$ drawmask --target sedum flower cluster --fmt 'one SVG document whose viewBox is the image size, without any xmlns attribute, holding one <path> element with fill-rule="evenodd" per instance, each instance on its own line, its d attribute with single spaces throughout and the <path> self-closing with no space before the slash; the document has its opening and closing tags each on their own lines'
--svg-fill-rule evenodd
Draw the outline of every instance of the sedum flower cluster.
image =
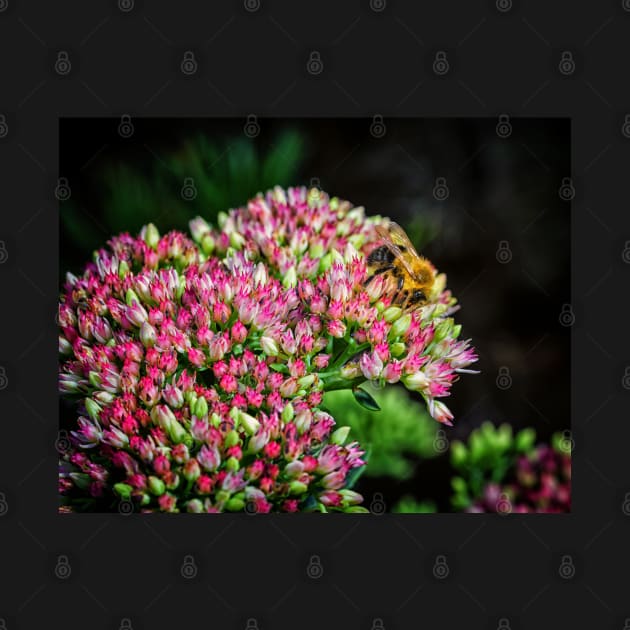
<svg viewBox="0 0 630 630">
<path fill-rule="evenodd" d="M 529 455 L 519 455 L 508 477 L 503 483 L 489 483 L 483 488 L 482 495 L 465 511 L 472 512 L 500 512 L 527 513 L 533 512 L 556 513 L 570 513 L 571 485 L 571 459 L 570 454 L 547 444 L 540 444 Z"/>
<path fill-rule="evenodd" d="M 400 382 L 423 397 L 433 418 L 448 425 L 454 416 L 440 399 L 449 395 L 451 383 L 477 359 L 468 342 L 458 340 L 460 329 L 450 316 L 457 307 L 440 274 L 426 306 L 412 314 L 392 305 L 388 280 L 381 274 L 368 283 L 367 254 L 378 245 L 374 226 L 381 217 L 366 218 L 364 210 L 312 188 L 274 189 L 253 199 L 244 207 L 220 214 L 216 229 L 199 217 L 190 223 L 192 239 L 179 231 L 160 235 L 154 225 L 144 227 L 137 238 L 125 233 L 110 240 L 79 277 L 68 274 L 59 305 L 59 393 L 76 400 L 76 418 L 70 432 L 70 445 L 60 461 L 59 489 L 68 502 L 87 496 L 114 504 L 121 499 L 134 502 L 141 511 L 190 512 L 257 511 L 363 511 L 361 496 L 349 488 L 365 463 L 363 450 L 321 405 L 324 391 L 354 389 L 367 380 L 379 385 Z"/>
</svg>

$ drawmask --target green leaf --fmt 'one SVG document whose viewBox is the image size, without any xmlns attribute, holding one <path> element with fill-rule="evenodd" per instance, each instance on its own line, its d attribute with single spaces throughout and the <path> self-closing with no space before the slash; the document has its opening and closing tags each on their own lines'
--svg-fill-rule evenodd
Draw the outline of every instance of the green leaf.
<svg viewBox="0 0 630 630">
<path fill-rule="evenodd" d="M 80 473 L 72 472 L 69 476 L 74 482 L 77 487 L 83 490 L 87 489 L 91 483 L 91 479 L 89 475 L 85 473 Z"/>
<path fill-rule="evenodd" d="M 123 499 L 129 500 L 131 494 L 132 488 L 129 484 L 123 483 L 122 482 L 114 484 L 113 489 L 115 493 Z"/>
<path fill-rule="evenodd" d="M 287 374 L 289 373 L 289 369 L 287 365 L 279 363 L 274 363 L 269 365 L 269 367 L 275 371 Z"/>
<path fill-rule="evenodd" d="M 436 505 L 431 501 L 419 501 L 410 496 L 406 495 L 399 500 L 393 507 L 391 511 L 394 513 L 436 513 Z"/>
<path fill-rule="evenodd" d="M 369 393 L 360 387 L 357 387 L 352 390 L 355 399 L 361 406 L 370 411 L 380 411 L 381 409 L 377 402 Z"/>
<path fill-rule="evenodd" d="M 458 496 L 453 497 L 452 502 L 453 507 L 458 511 L 462 511 L 468 507 L 471 503 L 470 499 L 460 495 L 456 495 Z"/>
<path fill-rule="evenodd" d="M 462 442 L 458 441 L 451 442 L 451 462 L 454 468 L 458 469 L 462 469 L 466 464 L 468 459 L 468 453 L 466 447 Z"/>
<path fill-rule="evenodd" d="M 346 425 L 351 427 L 351 438 L 358 441 L 363 448 L 370 444 L 369 461 L 365 475 L 371 477 L 380 477 L 384 476 L 399 480 L 410 479 L 414 472 L 415 464 L 419 458 L 432 459 L 440 454 L 434 449 L 434 442 L 439 425 L 428 415 L 426 407 L 421 400 L 413 399 L 402 386 L 391 385 L 377 391 L 372 383 L 366 383 L 361 386 L 377 397 L 381 411 L 377 414 L 357 404 L 352 392 L 348 389 L 326 392 L 323 403 L 324 410 L 335 418 L 338 426 Z"/>
<path fill-rule="evenodd" d="M 451 484 L 455 492 L 459 494 L 465 495 L 467 492 L 467 488 L 466 481 L 462 477 L 456 476 L 451 478 Z"/>
<path fill-rule="evenodd" d="M 369 509 L 366 508 L 362 506 L 354 505 L 353 506 L 349 506 L 341 510 L 345 513 L 370 513 Z"/>
<path fill-rule="evenodd" d="M 530 428 L 526 428 L 518 432 L 515 438 L 515 446 L 516 450 L 520 453 L 525 453 L 529 451 L 533 448 L 536 437 L 536 433 L 534 429 Z"/>
</svg>

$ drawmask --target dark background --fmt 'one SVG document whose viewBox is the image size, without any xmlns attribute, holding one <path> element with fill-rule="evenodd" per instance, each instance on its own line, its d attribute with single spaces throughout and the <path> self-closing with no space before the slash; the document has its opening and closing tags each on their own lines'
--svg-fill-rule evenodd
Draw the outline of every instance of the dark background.
<svg viewBox="0 0 630 630">
<path fill-rule="evenodd" d="M 113 1 L 5 2 L 0 13 L 0 108 L 8 128 L 0 138 L 0 235 L 9 257 L 0 266 L 4 302 L 0 314 L 0 364 L 7 375 L 1 391 L 0 490 L 1 615 L 7 628 L 93 627 L 118 629 L 126 616 L 135 628 L 167 628 L 184 624 L 243 629 L 251 616 L 260 628 L 372 628 L 377 617 L 387 629 L 427 626 L 496 629 L 504 616 L 512 628 L 598 627 L 622 630 L 630 612 L 627 597 L 629 510 L 623 510 L 630 489 L 628 395 L 623 378 L 630 360 L 628 284 L 630 268 L 622 255 L 630 234 L 628 162 L 630 142 L 622 127 L 629 112 L 630 12 L 621 0 L 596 3 L 513 1 L 505 12 L 489 1 L 430 4 L 387 1 L 385 11 L 375 12 L 367 3 L 263 1 L 258 12 L 249 13 L 241 2 L 172 3 L 144 0 L 125 13 Z M 101 515 L 57 515 L 57 328 L 54 320 L 59 286 L 59 206 L 54 196 L 59 170 L 59 117 L 123 115 L 144 116 L 237 116 L 322 116 L 436 117 L 571 117 L 571 176 L 577 192 L 572 202 L 571 306 L 576 318 L 571 330 L 572 363 L 573 513 L 565 516 L 425 515 L 256 517 L 227 515 L 211 519 Z M 177 68 L 186 49 L 198 51 L 199 73 L 185 78 Z M 447 50 L 452 72 L 439 78 L 430 73 L 436 50 Z M 193 554 L 200 569 L 196 580 L 184 581 L 178 571 L 186 554 Z M 71 53 L 72 72 L 61 78 L 52 66 L 60 49 Z M 310 49 L 322 52 L 323 73 L 312 77 L 304 70 Z M 568 77 L 557 72 L 563 50 L 573 51 L 577 69 Z M 325 572 L 320 580 L 308 579 L 305 569 L 312 555 L 319 555 Z M 432 571 L 437 555 L 444 555 L 451 570 L 447 580 L 435 580 Z M 57 578 L 52 567 L 66 554 L 73 570 L 68 580 Z M 577 570 L 571 580 L 558 577 L 562 557 L 568 555 Z M 559 312 L 549 303 L 548 327 L 555 327 Z"/>
<path fill-rule="evenodd" d="M 78 274 L 94 249 L 119 230 L 137 233 L 149 215 L 162 232 L 175 228 L 188 231 L 187 220 L 198 214 L 214 222 L 217 211 L 239 206 L 259 191 L 260 178 L 234 187 L 218 203 L 210 194 L 210 208 L 200 193 L 194 201 L 181 203 L 182 179 L 170 170 L 168 156 L 175 155 L 186 165 L 186 142 L 202 136 L 217 147 L 218 156 L 207 166 L 211 175 L 237 156 L 236 143 L 251 143 L 259 164 L 286 132 L 299 136 L 301 149 L 287 159 L 295 159 L 294 174 L 283 175 L 279 185 L 318 185 L 325 191 L 365 206 L 368 213 L 389 216 L 403 225 L 418 248 L 447 274 L 448 284 L 463 308 L 454 316 L 463 326 L 462 338 L 471 337 L 481 359 L 472 367 L 481 371 L 479 375 L 464 375 L 445 401 L 455 414 L 455 428 L 446 430 L 448 439 L 463 439 L 484 420 L 510 423 L 515 431 L 526 426 L 535 427 L 539 441 L 549 441 L 551 433 L 570 429 L 570 333 L 557 319 L 557 314 L 570 297 L 570 204 L 559 197 L 558 184 L 570 171 L 570 121 L 566 119 L 512 119 L 508 138 L 497 133 L 497 119 L 386 119 L 379 128 L 372 118 L 306 119 L 256 119 L 258 135 L 249 139 L 242 119 L 133 119 L 133 135 L 122 138 L 118 130 L 121 119 L 62 119 L 60 126 L 60 170 L 72 185 L 72 197 L 61 205 L 61 276 L 69 269 Z M 357 488 L 367 498 L 380 491 L 390 506 L 406 493 L 435 500 L 439 511 L 449 511 L 451 469 L 446 456 L 435 460 L 418 460 L 413 479 L 400 483 L 390 478 L 361 479 Z M 130 167 L 149 183 L 161 178 L 165 197 L 144 202 L 157 207 L 142 208 L 142 199 L 114 222 L 108 213 L 111 188 L 120 184 L 120 168 Z M 512 378 L 511 386 L 503 390 L 495 384 L 500 370 Z M 496 253 L 504 240 L 511 256 L 509 262 L 500 263 Z M 448 189 L 446 200 L 434 191 L 437 178 L 443 178 Z M 168 212 L 176 201 L 184 206 L 184 212 Z"/>
</svg>

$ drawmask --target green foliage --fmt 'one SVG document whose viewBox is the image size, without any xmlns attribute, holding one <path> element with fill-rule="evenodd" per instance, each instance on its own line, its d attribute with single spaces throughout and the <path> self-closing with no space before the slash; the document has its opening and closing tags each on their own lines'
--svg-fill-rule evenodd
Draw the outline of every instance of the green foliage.
<svg viewBox="0 0 630 630">
<path fill-rule="evenodd" d="M 369 411 L 380 411 L 381 409 L 376 401 L 366 390 L 359 387 L 352 389 L 355 400 L 364 408 Z"/>
<path fill-rule="evenodd" d="M 489 422 L 484 422 L 480 427 L 472 431 L 466 443 L 455 441 L 451 444 L 450 456 L 452 466 L 459 473 L 451 479 L 453 491 L 452 504 L 455 509 L 462 510 L 469 506 L 476 497 L 480 496 L 485 485 L 490 482 L 500 483 L 508 471 L 514 464 L 518 455 L 530 453 L 533 448 L 536 436 L 535 431 L 530 428 L 523 429 L 514 436 L 510 425 L 506 424 L 496 427 Z"/>
<path fill-rule="evenodd" d="M 368 464 L 365 468 L 365 476 L 388 476 L 401 480 L 410 478 L 413 473 L 413 462 L 418 458 L 432 458 L 438 454 L 434 446 L 438 425 L 427 413 L 423 403 L 411 399 L 403 389 L 393 386 L 389 386 L 381 390 L 364 384 L 365 391 L 380 405 L 381 411 L 370 411 L 359 405 L 355 399 L 352 391 L 344 390 L 326 392 L 323 403 L 339 425 L 351 427 L 351 434 L 369 453 Z"/>
<path fill-rule="evenodd" d="M 87 254 L 101 246 L 107 237 L 122 232 L 136 233 L 145 224 L 152 222 L 163 232 L 173 229 L 187 230 L 189 220 L 199 215 L 214 223 L 218 212 L 242 205 L 245 200 L 276 185 L 285 186 L 294 185 L 303 156 L 303 138 L 298 132 L 286 131 L 277 137 L 266 152 L 258 151 L 254 141 L 243 137 L 216 144 L 202 135 L 184 142 L 180 150 L 162 155 L 147 156 L 149 165 L 114 164 L 106 167 L 95 186 L 102 191 L 98 196 L 102 207 L 95 207 L 94 199 L 84 208 L 79 194 L 63 204 L 61 214 L 63 228 L 76 250 Z M 187 183 L 193 185 L 194 195 L 189 200 L 182 191 Z"/>
<path fill-rule="evenodd" d="M 558 453 L 564 455 L 571 455 L 573 446 L 572 440 L 569 432 L 565 431 L 561 432 L 553 433 L 551 440 L 551 445 L 554 450 Z"/>
<path fill-rule="evenodd" d="M 414 498 L 408 495 L 405 495 L 396 503 L 392 509 L 392 513 L 411 513 L 415 514 L 422 513 L 435 513 L 437 510 L 435 504 L 431 501 L 418 501 Z"/>
</svg>

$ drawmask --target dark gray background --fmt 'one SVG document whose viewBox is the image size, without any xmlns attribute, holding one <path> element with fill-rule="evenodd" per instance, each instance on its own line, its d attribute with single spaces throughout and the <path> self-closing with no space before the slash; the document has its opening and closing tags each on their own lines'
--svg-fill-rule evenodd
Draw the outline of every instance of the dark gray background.
<svg viewBox="0 0 630 630">
<path fill-rule="evenodd" d="M 630 612 L 627 577 L 630 494 L 627 449 L 629 380 L 622 380 L 630 361 L 626 291 L 630 268 L 622 255 L 630 234 L 628 191 L 629 130 L 622 128 L 630 107 L 627 78 L 630 68 L 630 2 L 556 3 L 551 14 L 547 3 L 499 0 L 500 11 L 494 2 L 445 2 L 429 8 L 410 2 L 286 2 L 267 0 L 249 12 L 242 2 L 178 3 L 176 8 L 144 0 L 125 13 L 115 1 L 41 3 L 0 0 L 0 115 L 0 192 L 0 236 L 8 256 L 0 256 L 2 291 L 0 362 L 7 379 L 0 378 L 2 437 L 0 445 L 0 551 L 2 578 L 0 613 L 6 628 L 119 628 L 126 617 L 134 629 L 181 626 L 244 628 L 251 617 L 259 628 L 379 628 L 419 627 L 497 628 L 503 616 L 511 628 L 603 627 L 623 629 Z M 511 116 L 571 116 L 573 135 L 572 181 L 573 270 L 572 311 L 574 482 L 572 515 L 535 517 L 450 515 L 289 517 L 233 516 L 200 519 L 192 516 L 57 515 L 56 508 L 57 366 L 55 316 L 58 285 L 58 208 L 54 192 L 58 176 L 58 119 L 62 116 L 123 115 L 139 116 L 282 115 L 385 116 Z M 186 50 L 193 50 L 199 66 L 193 76 L 182 75 L 179 66 Z M 437 51 L 446 51 L 451 69 L 442 77 L 431 71 Z M 445 580 L 435 579 L 432 569 L 437 555 L 444 555 L 451 572 Z M 54 71 L 59 50 L 68 52 L 72 70 L 63 77 Z M 193 555 L 198 570 L 194 579 L 186 580 L 180 570 L 185 555 Z M 314 77 L 306 68 L 311 50 L 320 52 L 324 70 Z M 323 575 L 313 580 L 305 571 L 312 555 L 320 556 Z M 572 52 L 575 70 L 563 76 L 558 65 L 564 51 Z M 559 571 L 563 556 L 569 556 L 574 569 L 565 580 Z M 60 555 L 67 555 L 71 574 L 56 572 Z"/>
</svg>

